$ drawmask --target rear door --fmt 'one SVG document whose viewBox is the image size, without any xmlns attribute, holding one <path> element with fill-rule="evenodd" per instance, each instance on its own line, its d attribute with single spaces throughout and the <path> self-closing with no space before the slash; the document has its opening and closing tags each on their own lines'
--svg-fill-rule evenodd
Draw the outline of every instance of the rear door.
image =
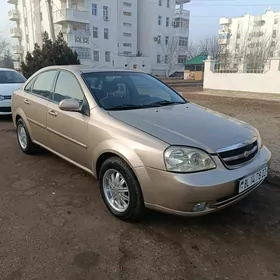
<svg viewBox="0 0 280 280">
<path fill-rule="evenodd" d="M 30 134 L 32 139 L 40 143 L 45 145 L 46 143 L 47 132 L 46 128 L 47 122 L 47 116 L 48 104 L 51 97 L 57 72 L 56 70 L 50 70 L 52 71 L 47 71 L 40 74 L 32 81 L 28 84 L 24 90 L 25 91 L 23 103 L 23 110 L 27 118 L 29 124 Z"/>
<path fill-rule="evenodd" d="M 82 166 L 90 169 L 91 167 L 90 157 L 88 154 L 88 132 L 87 132 L 89 117 L 81 112 L 72 112 L 60 110 L 58 105 L 61 100 L 69 98 L 73 98 L 77 99 L 81 106 L 87 102 L 83 92 L 79 83 L 75 76 L 71 72 L 64 70 L 59 73 L 54 90 L 54 93 L 51 102 L 48 103 L 47 123 L 48 137 L 48 146 L 61 155 Z"/>
</svg>

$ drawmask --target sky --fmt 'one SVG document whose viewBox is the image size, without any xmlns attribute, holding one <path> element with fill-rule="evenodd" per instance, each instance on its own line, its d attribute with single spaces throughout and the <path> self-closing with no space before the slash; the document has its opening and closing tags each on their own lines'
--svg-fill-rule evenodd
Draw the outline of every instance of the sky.
<svg viewBox="0 0 280 280">
<path fill-rule="evenodd" d="M 190 41 L 197 44 L 199 41 L 207 36 L 217 35 L 219 28 L 219 17 L 237 17 L 247 13 L 254 15 L 258 15 L 263 14 L 270 6 L 272 10 L 280 12 L 280 0 L 193 0 L 183 7 L 191 11 L 190 26 Z M 16 24 L 8 21 L 8 10 L 12 9 L 14 5 L 7 4 L 7 0 L 0 0 L 0 39 L 9 39 L 9 29 Z"/>
</svg>

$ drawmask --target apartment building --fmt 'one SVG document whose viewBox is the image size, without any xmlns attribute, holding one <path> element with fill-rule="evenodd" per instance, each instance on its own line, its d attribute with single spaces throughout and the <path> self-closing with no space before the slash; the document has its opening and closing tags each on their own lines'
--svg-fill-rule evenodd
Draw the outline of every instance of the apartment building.
<svg viewBox="0 0 280 280">
<path fill-rule="evenodd" d="M 15 22 L 15 26 L 10 31 L 15 42 L 13 50 L 14 55 L 20 60 L 24 59 L 27 51 L 32 51 L 35 43 L 42 44 L 42 33 L 46 30 L 52 39 L 61 31 L 64 35 L 65 40 L 72 49 L 77 51 L 82 64 L 97 66 L 110 66 L 136 68 L 156 74 L 165 74 L 168 67 L 165 53 L 156 38 L 164 40 L 176 36 L 183 46 L 187 46 L 189 27 L 189 12 L 183 8 L 183 4 L 190 2 L 189 0 L 75 0 L 6 0 L 15 6 L 9 12 L 9 19 Z M 181 55 L 172 72 L 182 70 L 183 56 Z"/>
<path fill-rule="evenodd" d="M 219 42 L 221 49 L 222 56 L 232 56 L 238 58 L 241 53 L 245 58 L 247 54 L 253 53 L 264 47 L 264 51 L 269 52 L 267 55 L 272 57 L 276 50 L 280 48 L 280 12 L 275 12 L 269 9 L 264 14 L 255 16 L 247 14 L 236 18 L 220 18 L 221 29 L 219 31 Z"/>
</svg>

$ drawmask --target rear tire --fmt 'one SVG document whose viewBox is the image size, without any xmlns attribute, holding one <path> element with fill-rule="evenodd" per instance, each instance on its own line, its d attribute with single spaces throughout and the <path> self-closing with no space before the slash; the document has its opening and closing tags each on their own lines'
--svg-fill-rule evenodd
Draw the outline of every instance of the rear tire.
<svg viewBox="0 0 280 280">
<path fill-rule="evenodd" d="M 40 151 L 40 147 L 32 142 L 27 128 L 23 120 L 21 119 L 19 119 L 16 124 L 16 130 L 18 143 L 20 147 L 21 150 L 26 154 L 31 155 L 36 154 Z"/>
<path fill-rule="evenodd" d="M 108 159 L 102 164 L 99 175 L 99 184 L 102 198 L 106 206 L 111 213 L 118 218 L 124 221 L 131 222 L 138 222 L 142 220 L 145 209 L 142 192 L 139 184 L 137 179 L 135 175 L 129 166 L 121 159 L 117 157 L 113 157 Z"/>
</svg>

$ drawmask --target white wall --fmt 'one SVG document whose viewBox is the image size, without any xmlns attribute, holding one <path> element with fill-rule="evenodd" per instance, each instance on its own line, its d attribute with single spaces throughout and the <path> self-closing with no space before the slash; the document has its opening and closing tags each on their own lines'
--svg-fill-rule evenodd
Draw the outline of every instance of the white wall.
<svg viewBox="0 0 280 280">
<path fill-rule="evenodd" d="M 232 91 L 236 91 L 258 93 L 275 93 L 280 94 L 280 73 L 279 68 L 280 64 L 280 57 L 271 59 L 270 68 L 266 73 L 251 74 L 247 73 L 215 73 L 214 71 L 215 61 L 208 58 L 205 62 L 204 82 L 203 86 L 204 90 L 215 90 Z"/>
</svg>

